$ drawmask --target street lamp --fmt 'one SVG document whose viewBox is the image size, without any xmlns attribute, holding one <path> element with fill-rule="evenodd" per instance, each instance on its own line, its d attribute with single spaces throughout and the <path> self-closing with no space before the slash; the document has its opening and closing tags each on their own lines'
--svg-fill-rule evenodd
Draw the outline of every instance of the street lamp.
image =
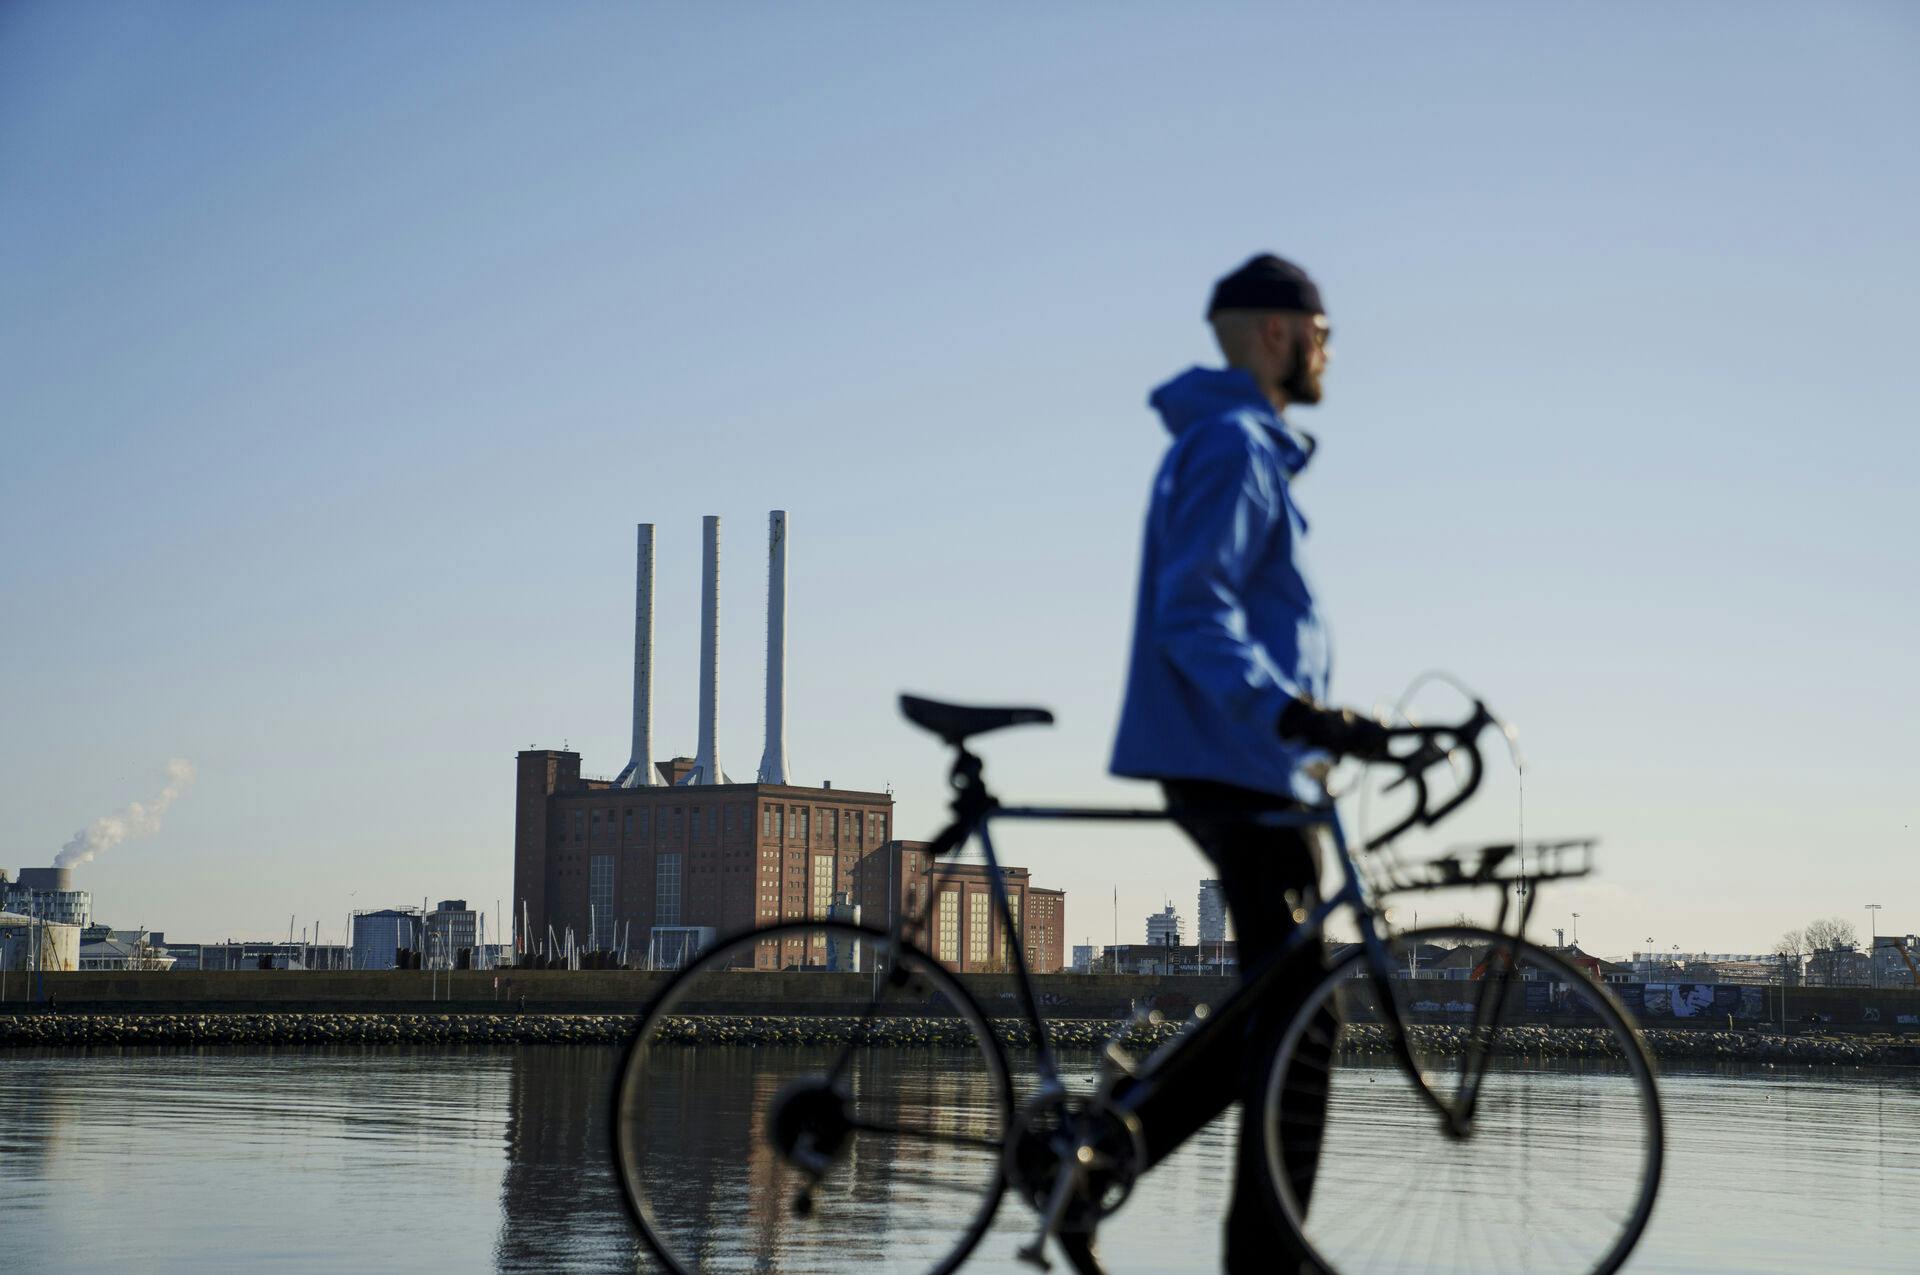
<svg viewBox="0 0 1920 1275">
<path fill-rule="evenodd" d="M 1871 903 L 1863 906 L 1869 912 L 1870 926 L 1870 942 L 1868 952 L 1868 964 L 1869 986 L 1877 986 L 1877 912 L 1882 909 L 1882 905 Z"/>
<path fill-rule="evenodd" d="M 1578 927 L 1577 923 L 1581 915 L 1578 911 L 1571 914 L 1574 923 L 1573 928 L 1573 936 L 1574 946 L 1578 948 Z"/>
</svg>

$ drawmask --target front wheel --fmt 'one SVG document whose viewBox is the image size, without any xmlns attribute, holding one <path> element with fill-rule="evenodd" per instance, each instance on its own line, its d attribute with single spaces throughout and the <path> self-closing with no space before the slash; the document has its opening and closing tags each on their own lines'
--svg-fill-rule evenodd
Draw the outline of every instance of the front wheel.
<svg viewBox="0 0 1920 1275">
<path fill-rule="evenodd" d="M 1639 1035 L 1603 988 L 1561 954 L 1476 927 L 1413 930 L 1390 939 L 1391 975 L 1382 986 L 1360 947 L 1337 960 L 1283 1034 L 1266 1090 L 1266 1162 L 1283 1214 L 1323 1267 L 1340 1275 L 1419 1271 L 1485 1275 L 1610 1275 L 1624 1262 L 1648 1222 L 1664 1157 L 1662 1116 L 1650 1060 Z M 1394 1038 L 1402 1033 L 1413 1062 L 1427 1080 L 1424 1094 L 1397 1054 Z"/>
<path fill-rule="evenodd" d="M 613 1107 L 613 1150 L 624 1199 L 648 1247 L 676 1275 L 704 1272 L 950 1272 L 984 1235 L 1002 1197 L 1002 1149 L 1011 1114 L 1011 1092 L 1003 1053 L 976 1001 L 930 955 L 881 931 L 830 921 L 795 921 L 738 934 L 700 953 L 666 984 L 645 1013 L 619 1072 Z"/>
</svg>

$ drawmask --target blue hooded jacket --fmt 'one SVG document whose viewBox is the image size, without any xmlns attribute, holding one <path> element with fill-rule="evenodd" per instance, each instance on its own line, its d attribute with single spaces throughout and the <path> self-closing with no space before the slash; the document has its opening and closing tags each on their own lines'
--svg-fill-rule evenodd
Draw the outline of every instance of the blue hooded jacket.
<svg viewBox="0 0 1920 1275">
<path fill-rule="evenodd" d="M 1293 502 L 1288 483 L 1306 464 L 1312 446 L 1284 422 L 1245 371 L 1193 368 L 1156 389 L 1149 400 L 1175 438 L 1156 474 L 1148 512 L 1128 683 L 1111 764 L 1112 773 L 1129 777 L 1215 781 L 1311 801 L 1325 794 L 1298 772 L 1302 761 L 1321 754 L 1287 744 L 1277 736 L 1278 715 L 1292 697 L 1326 699 L 1331 650 L 1301 558 L 1307 523 Z"/>
</svg>

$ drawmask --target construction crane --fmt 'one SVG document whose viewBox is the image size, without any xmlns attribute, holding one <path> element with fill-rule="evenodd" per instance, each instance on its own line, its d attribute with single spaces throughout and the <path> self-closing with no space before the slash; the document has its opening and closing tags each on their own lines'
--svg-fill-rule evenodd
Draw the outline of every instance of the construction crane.
<svg viewBox="0 0 1920 1275">
<path fill-rule="evenodd" d="M 1915 962 L 1906 944 L 1895 940 L 1891 945 L 1908 967 L 1914 983 L 1916 987 L 1920 987 L 1920 967 L 1916 967 Z"/>
</svg>

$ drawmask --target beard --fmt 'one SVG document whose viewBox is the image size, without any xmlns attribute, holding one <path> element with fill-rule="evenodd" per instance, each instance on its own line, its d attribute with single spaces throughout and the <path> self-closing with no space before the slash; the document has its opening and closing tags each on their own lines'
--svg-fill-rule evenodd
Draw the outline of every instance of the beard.
<svg viewBox="0 0 1920 1275">
<path fill-rule="evenodd" d="M 1296 337 L 1291 352 L 1291 367 L 1278 381 L 1278 387 L 1288 404 L 1318 404 L 1322 397 L 1321 375 L 1326 367 L 1310 337 Z"/>
<path fill-rule="evenodd" d="M 1323 396 L 1319 376 L 1305 360 L 1301 360 L 1278 384 L 1281 391 L 1289 404 L 1318 404 Z"/>
</svg>

